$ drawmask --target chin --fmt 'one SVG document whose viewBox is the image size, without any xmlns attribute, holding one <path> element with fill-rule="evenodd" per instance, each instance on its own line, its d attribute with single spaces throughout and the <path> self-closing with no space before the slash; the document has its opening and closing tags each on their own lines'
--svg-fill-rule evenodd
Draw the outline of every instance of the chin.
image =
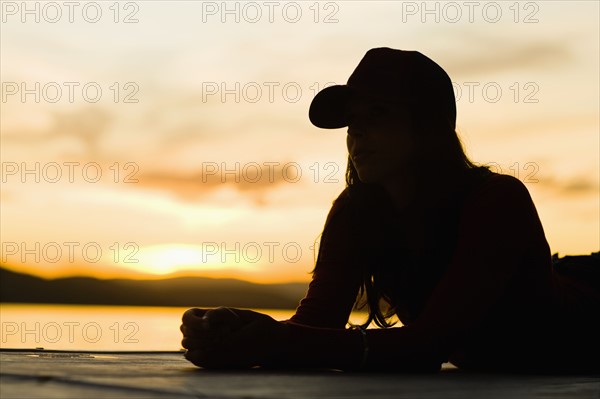
<svg viewBox="0 0 600 399">
<path fill-rule="evenodd" d="M 378 174 L 374 173 L 372 172 L 374 171 L 357 170 L 357 173 L 359 178 L 362 183 L 371 184 L 375 184 L 380 182 L 380 180 Z"/>
</svg>

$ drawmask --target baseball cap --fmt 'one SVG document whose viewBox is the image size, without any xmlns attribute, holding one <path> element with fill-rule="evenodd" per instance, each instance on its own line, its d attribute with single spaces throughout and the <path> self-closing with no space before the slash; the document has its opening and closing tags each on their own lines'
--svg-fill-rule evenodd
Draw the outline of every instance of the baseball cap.
<svg viewBox="0 0 600 399">
<path fill-rule="evenodd" d="M 345 85 L 335 85 L 324 88 L 313 98 L 309 110 L 309 118 L 312 124 L 320 128 L 333 129 L 348 126 L 350 118 L 349 106 L 352 101 L 372 101 L 380 100 L 393 103 L 403 107 L 408 107 L 410 111 L 445 118 L 455 129 L 456 113 L 456 104 L 452 83 L 448 75 L 438 64 L 418 51 L 392 49 L 385 46 L 368 50 L 350 77 Z"/>
</svg>

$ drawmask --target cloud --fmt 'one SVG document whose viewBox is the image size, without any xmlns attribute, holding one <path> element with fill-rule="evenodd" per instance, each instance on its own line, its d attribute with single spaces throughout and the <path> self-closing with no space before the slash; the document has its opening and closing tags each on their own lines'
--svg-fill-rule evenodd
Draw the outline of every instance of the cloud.
<svg viewBox="0 0 600 399">
<path fill-rule="evenodd" d="M 536 176 L 538 182 L 533 184 L 540 184 L 552 190 L 558 191 L 562 194 L 569 196 L 590 195 L 594 195 L 598 196 L 600 193 L 600 186 L 598 181 L 594 180 L 588 176 L 580 175 L 568 179 L 568 180 L 558 178 L 553 176 Z"/>
<path fill-rule="evenodd" d="M 557 67 L 573 61 L 573 56 L 570 48 L 574 39 L 566 37 L 548 39 L 530 39 L 522 42 L 508 41 L 504 38 L 486 35 L 481 32 L 474 34 L 469 31 L 456 32 L 455 39 L 461 42 L 463 46 L 453 46 L 454 50 L 452 54 L 441 55 L 437 58 L 445 60 L 442 65 L 452 77 L 462 75 L 471 77 L 478 74 L 490 74 L 517 69 L 530 69 L 538 71 Z"/>
<path fill-rule="evenodd" d="M 112 122 L 113 118 L 108 112 L 100 108 L 91 107 L 82 108 L 70 113 L 60 112 L 52 112 L 52 123 L 48 129 L 39 131 L 29 128 L 22 128 L 11 131 L 2 135 L 2 140 L 8 142 L 27 145 L 41 145 L 64 138 L 72 138 L 80 142 L 86 150 L 87 155 L 91 158 L 97 157 L 99 153 L 99 142 Z"/>
<path fill-rule="evenodd" d="M 282 184 L 294 182 L 297 178 L 296 170 L 291 167 L 292 163 L 278 163 L 274 165 L 266 163 L 260 164 L 256 162 L 228 164 L 212 162 L 205 162 L 200 171 L 187 174 L 177 173 L 147 173 L 139 176 L 139 183 L 135 186 L 141 188 L 159 190 L 169 193 L 184 201 L 196 201 L 221 188 L 232 188 L 242 194 L 251 195 L 257 204 L 265 205 L 264 193 Z"/>
</svg>

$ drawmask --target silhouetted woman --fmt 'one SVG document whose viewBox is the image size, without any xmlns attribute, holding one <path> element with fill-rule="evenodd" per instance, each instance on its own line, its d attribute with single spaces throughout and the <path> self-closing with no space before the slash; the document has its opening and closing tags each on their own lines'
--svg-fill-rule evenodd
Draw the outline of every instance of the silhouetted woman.
<svg viewBox="0 0 600 399">
<path fill-rule="evenodd" d="M 437 371 L 448 361 L 462 369 L 547 372 L 585 372 L 599 370 L 600 252 L 580 256 L 552 257 L 537 211 L 524 184 L 515 177 L 493 172 L 486 166 L 476 166 L 467 158 L 455 130 L 456 106 L 451 80 L 441 67 L 419 52 L 379 48 L 368 51 L 345 85 L 327 87 L 314 98 L 308 115 L 315 126 L 328 129 L 346 127 L 349 155 L 345 188 L 333 204 L 325 224 L 313 277 L 306 295 L 290 320 L 276 321 L 267 315 L 239 308 L 191 309 L 183 315 L 183 346 L 188 349 L 186 358 L 201 368 L 233 368 L 259 366 L 275 368 L 329 368 L 347 370 Z M 350 311 L 360 305 L 368 307 L 369 316 L 363 325 L 347 325 Z M 388 319 L 396 314 L 404 326 L 394 328 Z M 365 329 L 373 320 L 379 328 Z"/>
</svg>

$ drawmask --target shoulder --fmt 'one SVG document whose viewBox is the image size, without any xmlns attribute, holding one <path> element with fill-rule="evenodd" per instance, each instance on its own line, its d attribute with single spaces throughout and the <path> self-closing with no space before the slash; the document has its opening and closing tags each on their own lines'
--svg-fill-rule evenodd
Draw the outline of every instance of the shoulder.
<svg viewBox="0 0 600 399">
<path fill-rule="evenodd" d="M 540 224 L 538 214 L 527 187 L 518 179 L 510 175 L 496 173 L 492 173 L 483 180 L 466 198 L 462 212 L 461 223 L 465 228 L 471 228 L 487 226 L 494 229 L 499 233 L 505 232 L 514 235 L 519 235 L 531 232 L 533 227 Z"/>
<path fill-rule="evenodd" d="M 334 219 L 349 218 L 349 215 L 350 210 L 352 202 L 350 195 L 350 191 L 347 186 L 333 201 L 330 209 L 325 223 L 325 228 L 332 223 L 330 222 Z M 342 215 L 348 215 L 348 216 L 344 216 Z"/>
<path fill-rule="evenodd" d="M 510 187 L 524 186 L 524 184 L 518 179 L 511 175 L 493 172 L 490 172 L 485 178 L 482 183 L 481 187 L 501 186 Z"/>
<path fill-rule="evenodd" d="M 529 192 L 523 182 L 513 176 L 510 175 L 491 172 L 470 194 L 467 198 L 466 206 L 472 206 L 493 204 L 506 206 L 511 204 L 515 205 L 528 206 L 532 205 L 532 200 Z"/>
</svg>

